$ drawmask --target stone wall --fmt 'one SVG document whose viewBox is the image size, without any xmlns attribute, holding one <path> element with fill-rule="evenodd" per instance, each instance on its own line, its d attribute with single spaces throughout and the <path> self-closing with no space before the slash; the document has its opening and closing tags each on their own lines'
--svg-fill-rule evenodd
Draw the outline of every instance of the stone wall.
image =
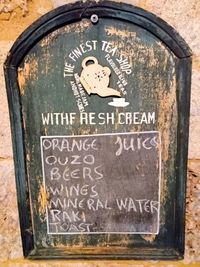
<svg viewBox="0 0 200 267">
<path fill-rule="evenodd" d="M 171 25 L 179 32 L 189 45 L 193 52 L 192 96 L 191 103 L 190 133 L 189 154 L 189 162 L 186 221 L 186 251 L 185 260 L 180 262 L 124 262 L 104 262 L 92 261 L 88 262 L 60 261 L 47 262 L 41 261 L 28 261 L 23 259 L 17 208 L 14 174 L 9 118 L 6 95 L 3 73 L 3 63 L 10 48 L 20 33 L 26 28 L 35 20 L 55 7 L 74 1 L 58 0 L 0 0 L 0 115 L 0 189 L 1 187 L 0 199 L 0 266 L 21 267 L 30 266 L 39 267 L 53 266 L 58 267 L 62 266 L 85 267 L 124 266 L 142 267 L 147 266 L 151 267 L 160 266 L 176 267 L 181 266 L 200 266 L 200 207 L 199 203 L 200 199 L 200 144 L 199 140 L 200 126 L 200 26 L 200 0 L 124 0 L 123 2 L 132 4 L 143 8 L 161 17 Z"/>
</svg>

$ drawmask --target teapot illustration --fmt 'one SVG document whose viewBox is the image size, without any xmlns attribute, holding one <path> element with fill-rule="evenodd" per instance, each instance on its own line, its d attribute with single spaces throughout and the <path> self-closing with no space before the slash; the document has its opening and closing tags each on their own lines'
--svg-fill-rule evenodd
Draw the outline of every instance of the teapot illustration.
<svg viewBox="0 0 200 267">
<path fill-rule="evenodd" d="M 116 96 L 120 97 L 120 93 L 116 90 L 109 87 L 109 78 L 111 74 L 111 70 L 107 67 L 104 67 L 99 64 L 98 65 L 98 60 L 94 57 L 87 57 L 83 60 L 82 65 L 83 69 L 80 76 L 80 81 L 84 88 L 88 94 L 88 95 L 92 94 L 96 94 L 102 97 L 112 96 Z M 87 63 L 92 62 L 94 63 L 89 64 Z"/>
</svg>

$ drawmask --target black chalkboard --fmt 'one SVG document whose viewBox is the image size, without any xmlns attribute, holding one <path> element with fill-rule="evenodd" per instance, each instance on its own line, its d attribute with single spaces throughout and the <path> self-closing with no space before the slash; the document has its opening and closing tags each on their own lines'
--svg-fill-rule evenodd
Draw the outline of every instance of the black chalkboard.
<svg viewBox="0 0 200 267">
<path fill-rule="evenodd" d="M 92 233 L 121 233 L 158 234 L 159 228 L 159 205 L 160 161 L 160 141 L 158 132 L 141 132 L 139 133 L 123 133 L 80 136 L 45 136 L 41 137 L 41 141 L 44 182 L 48 197 L 47 212 L 47 228 L 49 234 Z"/>
</svg>

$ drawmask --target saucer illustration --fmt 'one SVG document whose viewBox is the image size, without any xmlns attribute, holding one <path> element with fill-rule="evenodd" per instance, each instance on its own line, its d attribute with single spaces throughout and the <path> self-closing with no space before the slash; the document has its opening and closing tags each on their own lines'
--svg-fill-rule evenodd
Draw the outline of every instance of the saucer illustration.
<svg viewBox="0 0 200 267">
<path fill-rule="evenodd" d="M 120 92 L 116 90 L 109 87 L 107 86 L 109 86 L 111 71 L 108 67 L 104 67 L 99 64 L 98 65 L 98 60 L 94 57 L 89 56 L 91 57 L 87 57 L 83 60 L 82 65 L 83 69 L 80 76 L 80 81 L 82 85 L 88 94 L 88 95 L 92 94 L 96 94 L 102 97 L 113 96 L 120 96 Z"/>
<path fill-rule="evenodd" d="M 129 102 L 125 102 L 125 98 L 113 98 L 113 101 L 108 103 L 108 105 L 116 107 L 125 107 L 129 105 Z"/>
</svg>

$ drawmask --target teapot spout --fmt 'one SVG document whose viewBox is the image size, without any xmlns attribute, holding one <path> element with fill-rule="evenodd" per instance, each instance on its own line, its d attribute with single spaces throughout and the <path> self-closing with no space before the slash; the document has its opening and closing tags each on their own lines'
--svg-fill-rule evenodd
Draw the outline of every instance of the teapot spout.
<svg viewBox="0 0 200 267">
<path fill-rule="evenodd" d="M 112 96 L 116 96 L 120 97 L 121 96 L 120 92 L 114 89 L 108 87 L 105 89 L 98 89 L 98 92 L 96 92 L 99 96 L 104 97 Z"/>
</svg>

